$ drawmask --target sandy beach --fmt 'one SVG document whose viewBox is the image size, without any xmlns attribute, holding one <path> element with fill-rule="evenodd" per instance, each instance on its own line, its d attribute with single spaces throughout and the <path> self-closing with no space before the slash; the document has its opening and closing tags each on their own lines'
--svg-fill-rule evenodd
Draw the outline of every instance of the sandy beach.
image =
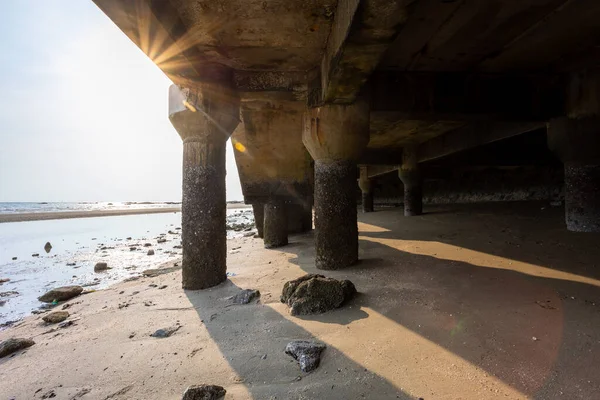
<svg viewBox="0 0 600 400">
<path fill-rule="evenodd" d="M 64 219 L 102 217 L 130 215 L 151 214 L 160 213 L 181 212 L 181 206 L 175 207 L 166 207 L 154 209 L 150 208 L 131 209 L 99 210 L 73 211 L 51 212 L 36 212 L 24 213 L 0 214 L 0 223 L 47 220 Z M 241 209 L 251 207 L 242 203 L 231 203 L 226 205 L 228 209 Z"/>
<path fill-rule="evenodd" d="M 221 384 L 227 391 L 226 399 L 559 399 L 592 399 L 600 392 L 599 367 L 600 338 L 596 328 L 600 323 L 600 275 L 594 266 L 600 256 L 591 244 L 598 235 L 573 235 L 562 228 L 562 210 L 532 205 L 483 207 L 432 209 L 422 217 L 404 218 L 398 208 L 359 215 L 361 263 L 341 271 L 319 271 L 314 268 L 313 233 L 291 236 L 289 246 L 274 250 L 265 250 L 261 240 L 248 237 L 229 240 L 228 272 L 232 275 L 225 283 L 206 291 L 182 291 L 178 259 L 161 265 L 167 273 L 123 283 L 78 297 L 56 308 L 69 310 L 74 325 L 63 328 L 44 324 L 40 315 L 30 317 L 0 333 L 0 340 L 15 337 L 32 338 L 37 344 L 0 361 L 0 393 L 10 399 L 39 399 L 53 392 L 57 399 L 179 399 L 188 384 Z M 291 279 L 316 271 L 337 279 L 352 279 L 360 294 L 342 309 L 319 315 L 293 318 L 279 298 L 284 282 Z M 316 339 L 327 344 L 319 369 L 309 374 L 301 373 L 297 363 L 283 351 L 287 343 L 295 339 Z M 260 302 L 233 306 L 230 297 L 246 288 L 261 290 Z M 150 337 L 159 328 L 179 328 L 170 338 Z"/>
</svg>

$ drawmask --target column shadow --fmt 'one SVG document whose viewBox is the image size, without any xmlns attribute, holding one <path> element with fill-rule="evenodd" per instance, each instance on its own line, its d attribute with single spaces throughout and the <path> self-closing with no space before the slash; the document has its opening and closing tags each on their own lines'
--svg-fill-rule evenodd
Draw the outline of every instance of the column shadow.
<svg viewBox="0 0 600 400">
<path fill-rule="evenodd" d="M 295 238 L 306 245 L 289 249 L 297 256 L 291 260 L 307 273 L 320 273 L 338 279 L 351 279 L 362 294 L 357 305 L 372 309 L 407 329 L 449 351 L 528 396 L 537 399 L 565 398 L 590 399 L 600 394 L 600 380 L 597 376 L 600 360 L 595 354 L 600 354 L 600 284 L 595 278 L 598 274 L 588 268 L 597 264 L 598 240 L 593 247 L 590 239 L 568 241 L 571 249 L 583 252 L 568 266 L 571 253 L 536 245 L 539 233 L 547 243 L 559 243 L 566 235 L 560 226 L 558 213 L 554 211 L 532 232 L 527 232 L 528 226 L 536 226 L 536 218 L 508 210 L 498 215 L 492 215 L 495 210 L 482 207 L 476 213 L 460 211 L 428 216 L 406 218 L 391 211 L 358 216 L 374 229 L 360 229 L 360 263 L 340 271 L 319 271 L 314 266 L 314 251 L 310 237 Z M 454 253 L 466 250 L 478 251 L 466 260 L 456 261 Z M 511 243 L 496 249 L 494 245 L 496 237 L 513 238 Z M 548 227 L 554 227 L 548 232 L 540 232 Z M 479 229 L 468 233 L 476 225 Z"/>
<path fill-rule="evenodd" d="M 231 306 L 231 301 L 227 299 L 242 290 L 229 280 L 209 291 L 185 291 L 186 296 L 195 309 L 216 345 L 252 396 L 256 399 L 414 399 L 388 381 L 347 357 L 343 352 L 328 344 L 321 359 L 321 364 L 318 369 L 308 374 L 301 372 L 297 362 L 283 352 L 288 342 L 299 339 L 320 340 L 309 332 L 291 321 L 270 307 L 259 302 L 252 304 Z"/>
</svg>

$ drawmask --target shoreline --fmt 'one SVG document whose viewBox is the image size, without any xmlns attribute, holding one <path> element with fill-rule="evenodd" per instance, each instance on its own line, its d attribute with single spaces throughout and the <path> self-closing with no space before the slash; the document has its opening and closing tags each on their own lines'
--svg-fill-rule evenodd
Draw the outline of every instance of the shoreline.
<svg viewBox="0 0 600 400">
<path fill-rule="evenodd" d="M 66 219 L 103 217 L 116 216 L 133 215 L 181 212 L 181 206 L 176 207 L 160 208 L 134 209 L 97 210 L 66 211 L 44 212 L 16 213 L 12 214 L 0 214 L 0 223 L 19 222 Z M 234 204 L 227 204 L 227 209 L 238 209 L 249 208 L 249 205 L 236 203 Z"/>
</svg>

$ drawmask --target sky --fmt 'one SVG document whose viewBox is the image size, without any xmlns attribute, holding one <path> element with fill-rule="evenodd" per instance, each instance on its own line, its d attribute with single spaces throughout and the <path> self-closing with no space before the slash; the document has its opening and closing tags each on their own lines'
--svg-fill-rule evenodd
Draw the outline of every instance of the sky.
<svg viewBox="0 0 600 400">
<path fill-rule="evenodd" d="M 168 120 L 168 88 L 172 82 L 89 0 L 3 0 L 0 6 L 0 202 L 53 201 L 181 201 L 182 141 Z M 243 200 L 232 149 L 228 142 L 227 151 L 227 200 Z"/>
</svg>

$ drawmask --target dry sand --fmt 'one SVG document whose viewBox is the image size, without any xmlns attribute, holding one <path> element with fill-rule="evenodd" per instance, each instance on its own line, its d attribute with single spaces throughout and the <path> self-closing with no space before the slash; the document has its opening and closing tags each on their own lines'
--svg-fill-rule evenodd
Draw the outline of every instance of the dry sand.
<svg viewBox="0 0 600 400">
<path fill-rule="evenodd" d="M 327 276 L 352 280 L 361 294 L 343 309 L 317 316 L 299 318 L 290 316 L 285 306 L 278 301 L 283 282 L 315 270 L 312 234 L 291 236 L 289 247 L 266 251 L 259 239 L 245 238 L 230 240 L 229 270 L 236 275 L 215 289 L 187 293 L 180 288 L 180 271 L 117 285 L 110 289 L 85 295 L 69 302 L 75 325 L 49 333 L 40 316 L 32 316 L 17 326 L 0 333 L 0 340 L 13 336 L 34 338 L 36 345 L 10 358 L 0 359 L 0 398 L 38 399 L 53 389 L 57 399 L 180 399 L 187 385 L 205 383 L 224 385 L 227 399 L 518 399 L 598 399 L 600 360 L 600 267 L 600 235 L 568 233 L 563 227 L 562 211 L 533 204 L 433 209 L 421 217 L 404 218 L 398 209 L 359 215 L 361 263 L 342 271 L 324 271 Z M 289 340 L 313 338 L 327 343 L 320 368 L 310 374 L 301 373 L 296 362 L 282 352 Z M 258 288 L 262 294 L 259 304 L 231 305 L 229 298 L 242 288 Z M 159 339 L 148 336 L 157 329 L 178 325 L 182 326 L 172 337 Z"/>
</svg>

